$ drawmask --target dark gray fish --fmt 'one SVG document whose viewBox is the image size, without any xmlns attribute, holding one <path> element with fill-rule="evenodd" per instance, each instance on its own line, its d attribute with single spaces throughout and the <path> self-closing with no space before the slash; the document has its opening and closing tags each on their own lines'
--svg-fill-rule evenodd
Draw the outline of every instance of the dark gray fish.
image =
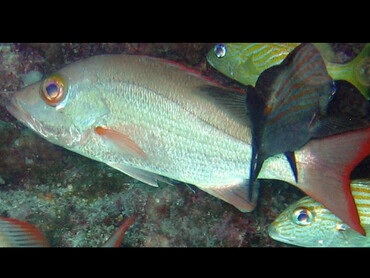
<svg viewBox="0 0 370 278">
<path fill-rule="evenodd" d="M 320 117 L 325 115 L 327 107 L 335 92 L 335 83 L 329 75 L 319 51 L 311 44 L 301 44 L 288 55 L 281 64 L 265 70 L 258 79 L 255 87 L 247 86 L 247 106 L 249 110 L 252 124 L 252 159 L 250 175 L 249 197 L 253 190 L 252 186 L 257 177 L 265 159 L 276 154 L 285 153 L 291 166 L 297 182 L 298 182 L 298 175 L 295 162 L 294 151 L 302 147 L 313 137 L 322 137 L 318 131 L 326 131 L 319 125 L 326 125 L 326 122 L 319 121 Z"/>
</svg>

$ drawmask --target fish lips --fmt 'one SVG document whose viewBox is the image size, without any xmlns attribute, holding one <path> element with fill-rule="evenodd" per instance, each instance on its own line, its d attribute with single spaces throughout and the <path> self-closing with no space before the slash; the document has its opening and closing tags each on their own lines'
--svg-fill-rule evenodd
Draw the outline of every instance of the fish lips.
<svg viewBox="0 0 370 278">
<path fill-rule="evenodd" d="M 25 110 L 19 102 L 15 95 L 13 95 L 8 102 L 6 106 L 6 108 L 10 114 L 16 118 L 18 120 L 38 133 L 42 135 L 46 136 L 44 130 L 39 122 L 26 110 Z"/>
</svg>

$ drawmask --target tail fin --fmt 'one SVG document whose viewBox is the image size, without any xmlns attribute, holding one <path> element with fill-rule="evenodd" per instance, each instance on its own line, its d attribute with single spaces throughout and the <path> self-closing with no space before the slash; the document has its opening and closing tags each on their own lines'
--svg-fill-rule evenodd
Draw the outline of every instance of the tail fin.
<svg viewBox="0 0 370 278">
<path fill-rule="evenodd" d="M 327 63 L 327 69 L 331 77 L 336 80 L 345 80 L 351 83 L 369 100 L 370 98 L 370 77 L 369 73 L 370 63 L 370 43 L 365 45 L 365 46 L 358 56 L 348 63 L 345 64 Z"/>
<path fill-rule="evenodd" d="M 300 175 L 300 179 L 297 186 L 312 198 L 321 203 L 343 221 L 352 228 L 363 235 L 365 235 L 365 231 L 361 225 L 357 209 L 352 196 L 350 186 L 350 175 L 355 166 L 368 155 L 370 154 L 370 128 L 366 128 L 333 136 L 311 141 L 303 147 L 300 151 L 296 152 L 296 157 Z"/>
</svg>

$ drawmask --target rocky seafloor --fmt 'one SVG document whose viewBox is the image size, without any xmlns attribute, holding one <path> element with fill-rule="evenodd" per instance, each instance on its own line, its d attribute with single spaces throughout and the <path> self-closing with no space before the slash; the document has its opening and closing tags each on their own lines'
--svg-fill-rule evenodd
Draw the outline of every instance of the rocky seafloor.
<svg viewBox="0 0 370 278">
<path fill-rule="evenodd" d="M 0 216 L 14 218 L 34 224 L 43 232 L 51 245 L 61 247 L 90 247 L 101 246 L 125 218 L 135 213 L 138 217 L 126 233 L 122 247 L 286 247 L 291 246 L 273 240 L 268 236 L 267 227 L 286 207 L 304 195 L 300 190 L 286 183 L 277 181 L 262 181 L 258 206 L 252 213 L 242 213 L 232 206 L 196 188 L 183 185 L 162 185 L 158 188 L 151 187 L 133 179 L 103 164 L 84 157 L 47 142 L 15 119 L 5 109 L 6 98 L 14 91 L 25 86 L 71 62 L 94 55 L 109 53 L 143 54 L 173 60 L 195 69 L 225 85 L 239 86 L 237 83 L 227 78 L 207 64 L 205 56 L 214 43 L 1 43 L 0 48 Z M 365 44 L 355 43 L 347 44 L 332 43 L 337 61 L 344 63 L 355 57 Z M 341 102 L 340 110 L 350 110 L 356 113 L 368 113 L 362 103 L 360 97 Z M 370 164 L 368 158 L 354 170 L 353 177 L 370 177 Z"/>
</svg>

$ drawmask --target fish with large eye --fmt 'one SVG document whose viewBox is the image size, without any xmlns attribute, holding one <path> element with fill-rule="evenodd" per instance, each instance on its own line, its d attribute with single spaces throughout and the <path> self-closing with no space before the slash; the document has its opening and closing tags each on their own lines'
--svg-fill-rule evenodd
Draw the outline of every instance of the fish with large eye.
<svg viewBox="0 0 370 278">
<path fill-rule="evenodd" d="M 48 77 L 41 83 L 40 92 L 40 94 L 43 99 L 48 105 L 52 106 L 56 106 L 62 102 L 65 98 L 67 94 L 67 85 L 65 80 L 66 79 L 59 75 L 52 75 Z"/>
<path fill-rule="evenodd" d="M 293 215 L 293 222 L 299 225 L 303 226 L 310 225 L 312 222 L 314 218 L 313 213 L 309 210 L 305 208 L 298 208 L 294 210 Z"/>
</svg>

